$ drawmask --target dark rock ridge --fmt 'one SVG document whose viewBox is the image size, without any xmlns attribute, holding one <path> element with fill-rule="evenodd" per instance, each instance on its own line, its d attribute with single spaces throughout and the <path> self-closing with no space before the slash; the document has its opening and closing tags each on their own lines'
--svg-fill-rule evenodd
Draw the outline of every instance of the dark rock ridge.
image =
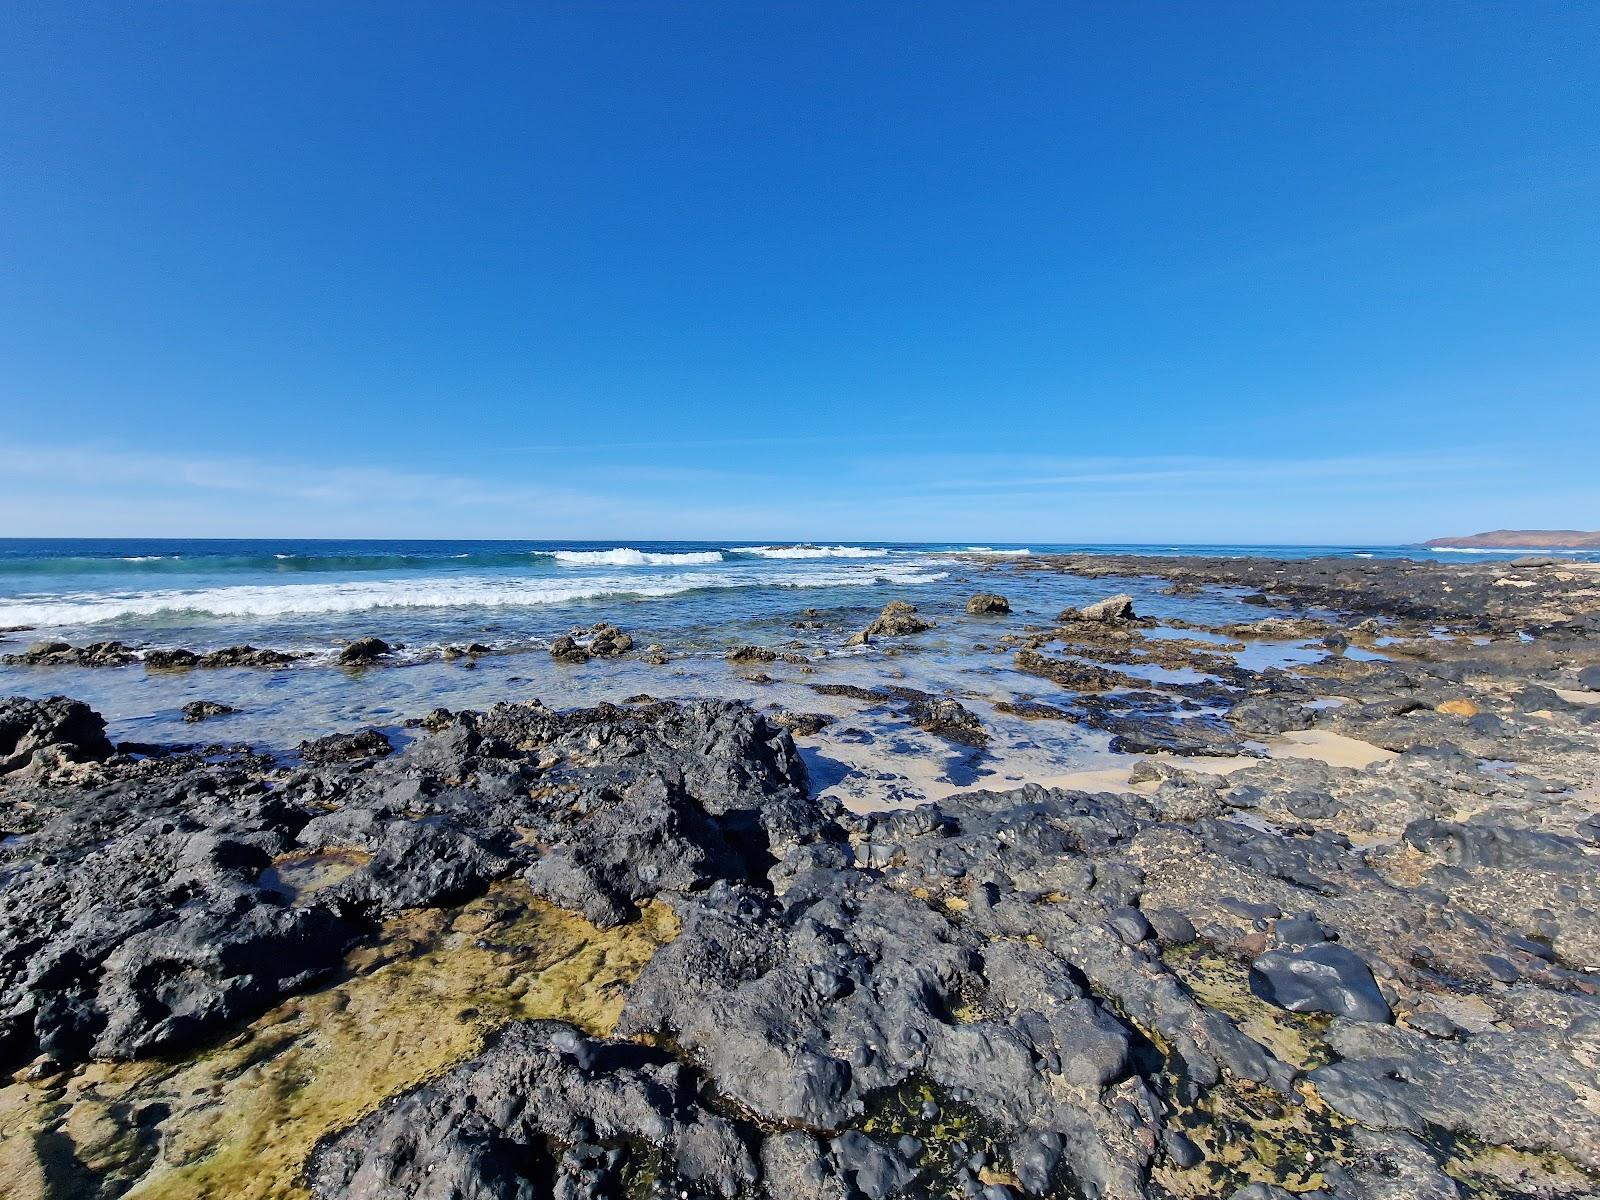
<svg viewBox="0 0 1600 1200">
<path fill-rule="evenodd" d="M 98 716 L 76 700 L 0 702 L 0 760 L 13 779 L 0 794 L 14 846 L 0 851 L 0 1058 L 72 1061 L 86 1057 L 125 1058 L 177 1051 L 328 972 L 350 944 L 388 913 L 461 899 L 499 877 L 527 871 L 536 891 L 606 922 L 628 919 L 631 904 L 668 888 L 695 889 L 718 879 L 761 880 L 784 844 L 823 836 L 826 816 L 805 800 L 805 774 L 789 736 L 741 705 L 712 702 L 556 713 L 537 705 L 500 705 L 486 713 L 447 714 L 400 755 L 378 731 L 338 735 L 302 746 L 303 768 L 287 770 L 182 757 L 133 759 L 113 753 Z M 352 875 L 291 902 L 262 878 L 277 858 L 352 848 L 370 857 Z"/>
</svg>

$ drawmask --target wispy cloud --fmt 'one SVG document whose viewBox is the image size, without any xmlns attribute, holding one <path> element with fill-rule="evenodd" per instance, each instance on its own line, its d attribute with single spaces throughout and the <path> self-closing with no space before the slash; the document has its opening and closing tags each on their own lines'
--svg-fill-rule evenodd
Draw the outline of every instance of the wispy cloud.
<svg viewBox="0 0 1600 1200">
<path fill-rule="evenodd" d="M 1191 454 L 1110 456 L 944 452 L 836 455 L 805 471 L 746 463 L 727 471 L 645 463 L 612 471 L 585 464 L 485 462 L 480 471 L 414 470 L 387 464 L 286 462 L 240 455 L 192 456 L 115 446 L 0 446 L 0 535 L 614 538 L 849 538 L 903 540 L 1161 541 L 1302 541 L 1399 540 L 1507 523 L 1514 515 L 1569 512 L 1573 502 L 1523 456 L 1436 449 L 1334 453 L 1275 459 Z"/>
</svg>

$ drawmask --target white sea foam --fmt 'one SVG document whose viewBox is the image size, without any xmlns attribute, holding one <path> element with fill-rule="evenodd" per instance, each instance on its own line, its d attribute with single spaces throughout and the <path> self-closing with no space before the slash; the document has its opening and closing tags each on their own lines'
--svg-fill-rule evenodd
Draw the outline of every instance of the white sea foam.
<svg viewBox="0 0 1600 1200">
<path fill-rule="evenodd" d="M 1010 549 L 998 549 L 982 546 L 971 546 L 964 549 L 964 553 L 983 556 L 1008 557 L 1024 557 L 1031 556 L 1031 550 L 1026 548 Z"/>
<path fill-rule="evenodd" d="M 165 589 L 117 594 L 83 593 L 19 597 L 0 603 L 0 625 L 72 626 L 165 615 L 185 615 L 221 618 L 260 618 L 350 613 L 379 609 L 531 608 L 580 600 L 660 598 L 702 589 L 735 589 L 749 587 L 809 588 L 869 585 L 879 579 L 895 585 L 912 585 L 942 580 L 944 573 L 908 565 L 870 568 L 847 566 L 830 569 L 770 573 L 751 570 L 716 573 L 573 577 L 520 581 L 499 577 L 361 580 L 337 583 L 252 585 L 198 589 Z"/>
<path fill-rule="evenodd" d="M 616 548 L 602 551 L 579 551 L 533 552 L 535 557 L 550 557 L 560 564 L 572 566 L 669 566 L 708 565 L 723 562 L 721 551 L 671 553 L 667 552 L 645 552 L 631 548 Z"/>
<path fill-rule="evenodd" d="M 120 558 L 119 561 L 130 562 L 138 562 L 157 561 L 169 559 L 175 559 L 180 556 L 174 555 L 139 555 L 137 556 L 125 556 Z"/>
<path fill-rule="evenodd" d="M 782 546 L 738 547 L 730 549 L 730 553 L 770 559 L 813 559 L 834 558 L 855 559 L 887 557 L 887 549 L 863 547 L 839 546 L 791 545 Z"/>
</svg>

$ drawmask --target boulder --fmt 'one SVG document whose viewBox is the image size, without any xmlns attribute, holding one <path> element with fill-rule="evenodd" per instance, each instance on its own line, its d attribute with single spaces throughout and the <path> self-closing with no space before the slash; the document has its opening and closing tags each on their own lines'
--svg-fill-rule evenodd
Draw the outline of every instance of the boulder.
<svg viewBox="0 0 1600 1200">
<path fill-rule="evenodd" d="M 1298 950 L 1278 949 L 1262 955 L 1252 963 L 1250 977 L 1252 989 L 1266 1001 L 1291 1011 L 1325 1013 L 1360 1021 L 1391 1022 L 1394 1018 L 1365 961 L 1348 948 L 1331 942 L 1319 942 Z"/>
<path fill-rule="evenodd" d="M 1057 618 L 1060 623 L 1079 621 L 1105 623 L 1117 623 L 1135 618 L 1133 597 L 1126 594 L 1117 594 L 1080 609 L 1068 607 Z"/>
<path fill-rule="evenodd" d="M 389 654 L 392 648 L 388 643 L 374 636 L 366 636 L 346 646 L 339 656 L 339 663 L 349 665 L 369 664 Z"/>
<path fill-rule="evenodd" d="M 105 734 L 105 720 L 83 702 L 62 696 L 54 696 L 43 700 L 15 697 L 0 700 L 0 776 L 30 766 L 38 752 L 45 751 L 74 762 L 106 760 L 114 751 Z"/>
<path fill-rule="evenodd" d="M 375 729 L 368 729 L 353 733 L 336 734 L 300 743 L 299 750 L 302 761 L 312 765 L 321 765 L 387 756 L 393 751 L 393 745 L 383 733 Z"/>
<path fill-rule="evenodd" d="M 993 593 L 978 593 L 969 598 L 966 604 L 967 613 L 973 615 L 1004 615 L 1011 613 L 1011 606 L 1006 597 Z"/>
<path fill-rule="evenodd" d="M 888 603 L 877 618 L 863 631 L 861 642 L 857 643 L 853 638 L 849 644 L 862 644 L 877 636 L 906 636 L 926 631 L 935 627 L 934 623 L 918 615 L 916 607 L 908 602 L 896 600 Z"/>
</svg>

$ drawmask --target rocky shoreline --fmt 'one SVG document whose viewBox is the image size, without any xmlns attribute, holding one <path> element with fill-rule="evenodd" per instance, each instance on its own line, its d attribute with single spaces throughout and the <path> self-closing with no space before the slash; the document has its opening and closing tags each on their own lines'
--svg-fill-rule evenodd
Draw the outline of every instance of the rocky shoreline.
<svg viewBox="0 0 1600 1200">
<path fill-rule="evenodd" d="M 983 567 L 973 618 L 1003 618 L 1008 572 L 1164 580 L 1171 589 L 1237 588 L 1261 618 L 1222 626 L 1152 620 L 1119 594 L 1038 625 L 995 625 L 992 648 L 1053 693 L 1005 699 L 1014 716 L 1106 732 L 1128 769 L 1103 785 L 972 790 L 894 812 L 860 813 L 816 796 L 800 748 L 833 718 L 724 700 L 627 702 L 559 712 L 530 700 L 422 717 L 403 747 L 370 730 L 306 741 L 294 762 L 241 749 L 112 746 L 98 713 L 67 698 L 0 700 L 0 1174 L 4 1195 L 419 1197 L 1006 1197 L 1591 1196 L 1600 1174 L 1600 570 L 1538 558 L 1491 564 L 1037 556 Z M 961 698 L 912 690 L 886 677 L 878 687 L 815 684 L 839 703 L 893 706 L 930 735 L 981 754 L 991 735 Z M 910 654 L 935 620 L 900 603 L 850 639 L 867 651 Z M 628 634 L 600 624 L 558 649 L 573 664 L 635 652 Z M 1303 663 L 1252 670 L 1240 652 L 1261 637 L 1315 646 Z M 35 664 L 120 665 L 114 644 L 46 650 Z M 770 664 L 785 652 L 741 646 L 731 661 Z"/>
</svg>

